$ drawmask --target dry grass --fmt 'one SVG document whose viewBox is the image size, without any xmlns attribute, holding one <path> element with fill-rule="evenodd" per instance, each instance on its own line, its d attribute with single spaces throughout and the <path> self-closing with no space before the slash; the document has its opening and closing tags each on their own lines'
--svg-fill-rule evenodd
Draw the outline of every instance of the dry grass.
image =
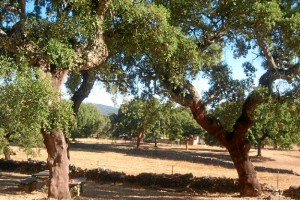
<svg viewBox="0 0 300 200">
<path fill-rule="evenodd" d="M 154 148 L 153 144 L 143 145 L 141 150 L 135 149 L 134 144 L 126 143 L 117 140 L 117 144 L 112 145 L 110 140 L 82 139 L 72 145 L 71 156 L 71 164 L 84 169 L 103 168 L 107 168 L 113 171 L 121 171 L 129 174 L 136 175 L 143 172 L 164 174 L 178 173 L 183 174 L 192 172 L 195 177 L 208 176 L 238 178 L 235 169 L 229 168 L 222 164 L 230 162 L 230 159 L 225 149 L 216 147 L 210 147 L 203 145 L 198 145 L 190 147 L 189 151 L 185 151 L 185 146 L 173 145 L 164 145 L 160 144 L 158 148 Z M 230 196 L 221 194 L 209 194 L 198 196 L 193 196 L 192 194 L 172 193 L 161 191 L 147 190 L 140 188 L 134 188 L 129 186 L 111 185 L 97 185 L 92 182 L 87 183 L 86 191 L 81 199 L 239 199 L 236 194 Z M 299 165 L 300 157 L 298 150 L 288 151 L 277 151 L 268 149 L 263 151 L 264 159 L 255 159 L 256 150 L 251 150 L 250 154 L 253 158 L 255 167 L 262 166 L 271 168 L 292 170 L 300 174 L 300 169 Z M 263 172 L 258 172 L 258 177 L 261 183 L 266 183 L 281 190 L 287 189 L 292 185 L 300 185 L 300 176 L 289 174 L 282 174 Z M 15 160 L 26 160 L 27 156 L 17 147 L 13 147 L 16 154 L 11 157 Z M 45 198 L 46 193 L 38 193 L 36 194 L 22 195 L 22 199 L 34 199 Z M 4 193 L 1 190 L 0 199 L 15 199 L 18 197 L 8 192 Z M 45 149 L 41 149 L 39 156 L 32 159 L 45 161 L 47 157 Z M 14 178 L 19 179 L 21 175 L 17 174 L 7 179 L 12 180 Z M 2 176 L 10 176 L 2 172 L 0 181 L 3 180 Z M 207 162 L 213 160 L 214 165 L 208 165 Z M 14 193 L 19 194 L 15 191 Z"/>
</svg>

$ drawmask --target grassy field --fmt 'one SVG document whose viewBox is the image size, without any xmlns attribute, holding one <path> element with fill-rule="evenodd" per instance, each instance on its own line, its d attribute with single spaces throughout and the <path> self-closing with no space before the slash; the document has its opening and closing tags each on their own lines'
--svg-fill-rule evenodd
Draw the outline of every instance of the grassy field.
<svg viewBox="0 0 300 200">
<path fill-rule="evenodd" d="M 112 144 L 112 140 L 81 139 L 71 145 L 71 164 L 84 169 L 105 168 L 115 171 L 124 172 L 129 175 L 136 175 L 145 172 L 163 174 L 181 173 L 179 174 L 191 173 L 197 177 L 204 176 L 237 178 L 237 174 L 233 166 L 227 151 L 223 148 L 206 146 L 207 145 L 197 145 L 191 146 L 187 152 L 184 145 L 179 145 L 159 144 L 158 148 L 154 148 L 152 144 L 143 144 L 141 149 L 136 149 L 132 143 L 121 141 Z M 281 190 L 287 189 L 292 185 L 300 185 L 300 176 L 296 175 L 300 173 L 299 163 L 300 159 L 299 150 L 297 149 L 290 151 L 281 151 L 269 149 L 263 150 L 263 158 L 257 158 L 255 148 L 250 153 L 251 159 L 258 172 L 258 177 L 261 183 L 265 183 Z M 138 197 L 130 197 L 130 195 L 135 188 L 124 186 L 110 186 L 104 185 L 100 186 L 96 186 L 92 183 L 88 183 L 87 186 L 89 192 L 84 194 L 82 198 L 93 199 L 138 199 Z M 156 191 L 150 191 L 143 189 L 139 189 L 135 193 L 139 196 L 144 196 L 140 199 L 147 199 L 145 197 L 150 195 L 149 199 L 160 199 L 168 197 L 168 199 L 201 199 L 200 196 L 191 196 L 188 194 L 167 193 Z M 16 154 L 11 157 L 15 160 L 27 160 L 28 156 L 17 147 L 12 147 Z M 206 199 L 237 199 L 236 194 L 230 196 L 226 195 L 222 198 L 222 194 L 209 194 L 209 197 L 202 197 Z M 30 159 L 46 161 L 47 156 L 45 149 L 40 149 L 40 154 L 36 157 Z M 286 170 L 293 170 L 295 174 L 269 173 L 271 171 L 279 171 L 283 169 Z M 104 188 L 106 187 L 115 192 L 110 193 Z M 10 199 L 10 192 L 5 198 Z M 99 195 L 99 191 L 106 195 Z M 43 196 L 44 194 L 38 194 Z"/>
</svg>

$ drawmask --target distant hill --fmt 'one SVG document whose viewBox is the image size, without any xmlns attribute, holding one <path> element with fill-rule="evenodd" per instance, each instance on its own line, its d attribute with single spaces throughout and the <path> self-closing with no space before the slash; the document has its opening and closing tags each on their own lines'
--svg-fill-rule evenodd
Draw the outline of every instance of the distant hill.
<svg viewBox="0 0 300 200">
<path fill-rule="evenodd" d="M 108 115 L 113 113 L 117 114 L 119 109 L 119 108 L 114 107 L 101 104 L 94 104 L 100 111 L 103 115 Z"/>
</svg>

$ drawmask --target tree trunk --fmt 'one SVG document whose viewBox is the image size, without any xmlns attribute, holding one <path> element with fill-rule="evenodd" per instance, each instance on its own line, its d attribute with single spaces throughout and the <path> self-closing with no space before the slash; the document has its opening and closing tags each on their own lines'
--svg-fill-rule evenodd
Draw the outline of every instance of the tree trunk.
<svg viewBox="0 0 300 200">
<path fill-rule="evenodd" d="M 254 167 L 249 158 L 250 143 L 246 140 L 242 141 L 244 142 L 232 142 L 228 148 L 229 153 L 232 159 L 238 174 L 240 187 L 240 192 L 241 196 L 257 196 L 261 194 L 261 186 L 258 181 Z"/>
<path fill-rule="evenodd" d="M 154 143 L 155 141 L 155 146 L 153 147 L 157 147 L 157 138 L 155 137 Z"/>
<path fill-rule="evenodd" d="M 257 146 L 257 155 L 258 157 L 262 157 L 262 141 L 259 140 Z"/>
<path fill-rule="evenodd" d="M 11 160 L 11 154 L 9 146 L 6 146 L 4 149 L 4 154 L 5 160 Z"/>
<path fill-rule="evenodd" d="M 69 190 L 69 161 L 67 155 L 67 144 L 64 135 L 62 131 L 57 129 L 53 129 L 50 133 L 46 133 L 46 131 L 42 129 L 41 131 L 43 135 L 45 145 L 48 153 L 47 164 L 50 174 L 49 178 L 50 178 L 49 186 L 48 191 L 48 197 L 58 199 L 69 199 L 71 198 Z"/>
<path fill-rule="evenodd" d="M 258 139 L 257 154 L 257 156 L 261 157 L 262 156 L 262 152 L 261 152 L 263 144 L 263 142 L 269 135 L 268 131 L 264 131 L 264 132 L 261 138 Z"/>
<path fill-rule="evenodd" d="M 70 146 L 71 144 L 69 138 L 65 137 L 65 141 L 67 145 L 67 157 L 70 162 Z"/>
<path fill-rule="evenodd" d="M 10 153 L 6 153 L 5 151 L 4 156 L 5 158 L 3 159 L 7 160 L 11 160 L 11 158 Z"/>
<path fill-rule="evenodd" d="M 188 151 L 188 141 L 190 140 L 186 139 L 185 138 L 186 151 Z"/>
<path fill-rule="evenodd" d="M 6 146 L 5 146 L 3 151 L 5 159 L 6 160 L 11 160 L 11 148 L 10 150 L 9 145 L 8 145 Z M 7 133 L 5 136 L 6 139 L 9 143 L 9 141 L 11 134 L 12 133 Z"/>
<path fill-rule="evenodd" d="M 268 101 L 269 100 L 269 96 L 254 90 L 248 96 L 244 101 L 240 115 L 233 126 L 233 131 L 229 132 L 226 130 L 218 118 L 214 117 L 208 113 L 207 107 L 208 103 L 203 101 L 198 93 L 196 88 L 187 80 L 183 85 L 179 86 L 171 82 L 168 76 L 165 76 L 161 83 L 169 92 L 171 98 L 182 106 L 189 107 L 192 113 L 194 118 L 201 127 L 221 144 L 228 149 L 235 166 L 237 170 L 241 187 L 241 195 L 246 196 L 257 196 L 261 194 L 261 187 L 259 183 L 253 166 L 249 159 L 248 155 L 250 148 L 250 144 L 247 138 L 247 133 L 254 123 L 255 109 L 260 105 Z M 259 85 L 267 88 L 270 87 L 275 78 L 270 70 L 263 74 L 259 80 Z"/>
<path fill-rule="evenodd" d="M 69 184 L 69 171 L 68 146 L 66 142 L 66 139 L 62 131 L 57 129 L 53 129 L 49 134 L 43 128 L 41 131 L 44 139 L 44 143 L 46 147 L 48 155 L 47 164 L 50 174 L 50 181 L 48 189 L 48 197 L 58 199 L 70 199 Z M 67 70 L 56 70 L 55 68 L 51 70 L 52 82 L 52 86 L 60 92 L 63 82 L 69 71 Z M 61 96 L 59 94 L 58 99 L 61 99 Z"/>
<path fill-rule="evenodd" d="M 143 136 L 143 131 L 139 131 L 141 132 L 138 132 L 137 137 L 137 148 L 141 147 L 140 146 L 141 140 Z"/>
<path fill-rule="evenodd" d="M 10 154 L 9 148 L 7 152 L 6 148 L 5 147 L 4 152 L 4 159 L 6 160 L 10 160 L 11 159 Z"/>
<path fill-rule="evenodd" d="M 194 102 L 194 104 L 190 106 L 192 113 L 196 121 L 211 135 L 225 147 L 227 148 L 232 159 L 238 174 L 240 186 L 240 194 L 243 196 L 259 196 L 261 193 L 261 187 L 258 181 L 254 167 L 249 158 L 248 154 L 251 146 L 249 142 L 246 138 L 246 133 L 252 122 L 251 117 L 248 116 L 249 112 L 247 114 L 246 108 L 234 126 L 234 132 L 227 132 L 222 125 L 217 119 L 212 117 L 208 115 L 203 103 L 200 99 L 199 101 Z M 250 104 L 251 107 L 252 105 L 251 99 L 243 105 L 246 107 Z"/>
</svg>

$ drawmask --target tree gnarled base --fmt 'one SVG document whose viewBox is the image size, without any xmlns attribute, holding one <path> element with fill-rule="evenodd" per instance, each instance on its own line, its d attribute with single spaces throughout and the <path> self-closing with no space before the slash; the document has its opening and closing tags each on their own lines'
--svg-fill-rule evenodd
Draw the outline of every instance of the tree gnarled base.
<svg viewBox="0 0 300 200">
<path fill-rule="evenodd" d="M 244 140 L 232 141 L 229 146 L 228 150 L 236 168 L 239 177 L 240 187 L 240 192 L 241 196 L 248 196 L 252 197 L 259 196 L 262 192 L 260 183 L 259 183 L 257 178 L 255 169 L 249 158 L 249 151 L 251 146 L 247 139 Z"/>
<path fill-rule="evenodd" d="M 50 179 L 48 191 L 48 197 L 56 199 L 69 199 L 71 198 L 69 190 L 69 161 L 67 155 L 67 146 L 64 135 L 62 131 L 58 129 L 53 129 L 49 135 L 43 129 L 42 131 L 44 139 L 44 143 L 46 147 L 48 153 L 47 164 L 50 174 Z"/>
</svg>

